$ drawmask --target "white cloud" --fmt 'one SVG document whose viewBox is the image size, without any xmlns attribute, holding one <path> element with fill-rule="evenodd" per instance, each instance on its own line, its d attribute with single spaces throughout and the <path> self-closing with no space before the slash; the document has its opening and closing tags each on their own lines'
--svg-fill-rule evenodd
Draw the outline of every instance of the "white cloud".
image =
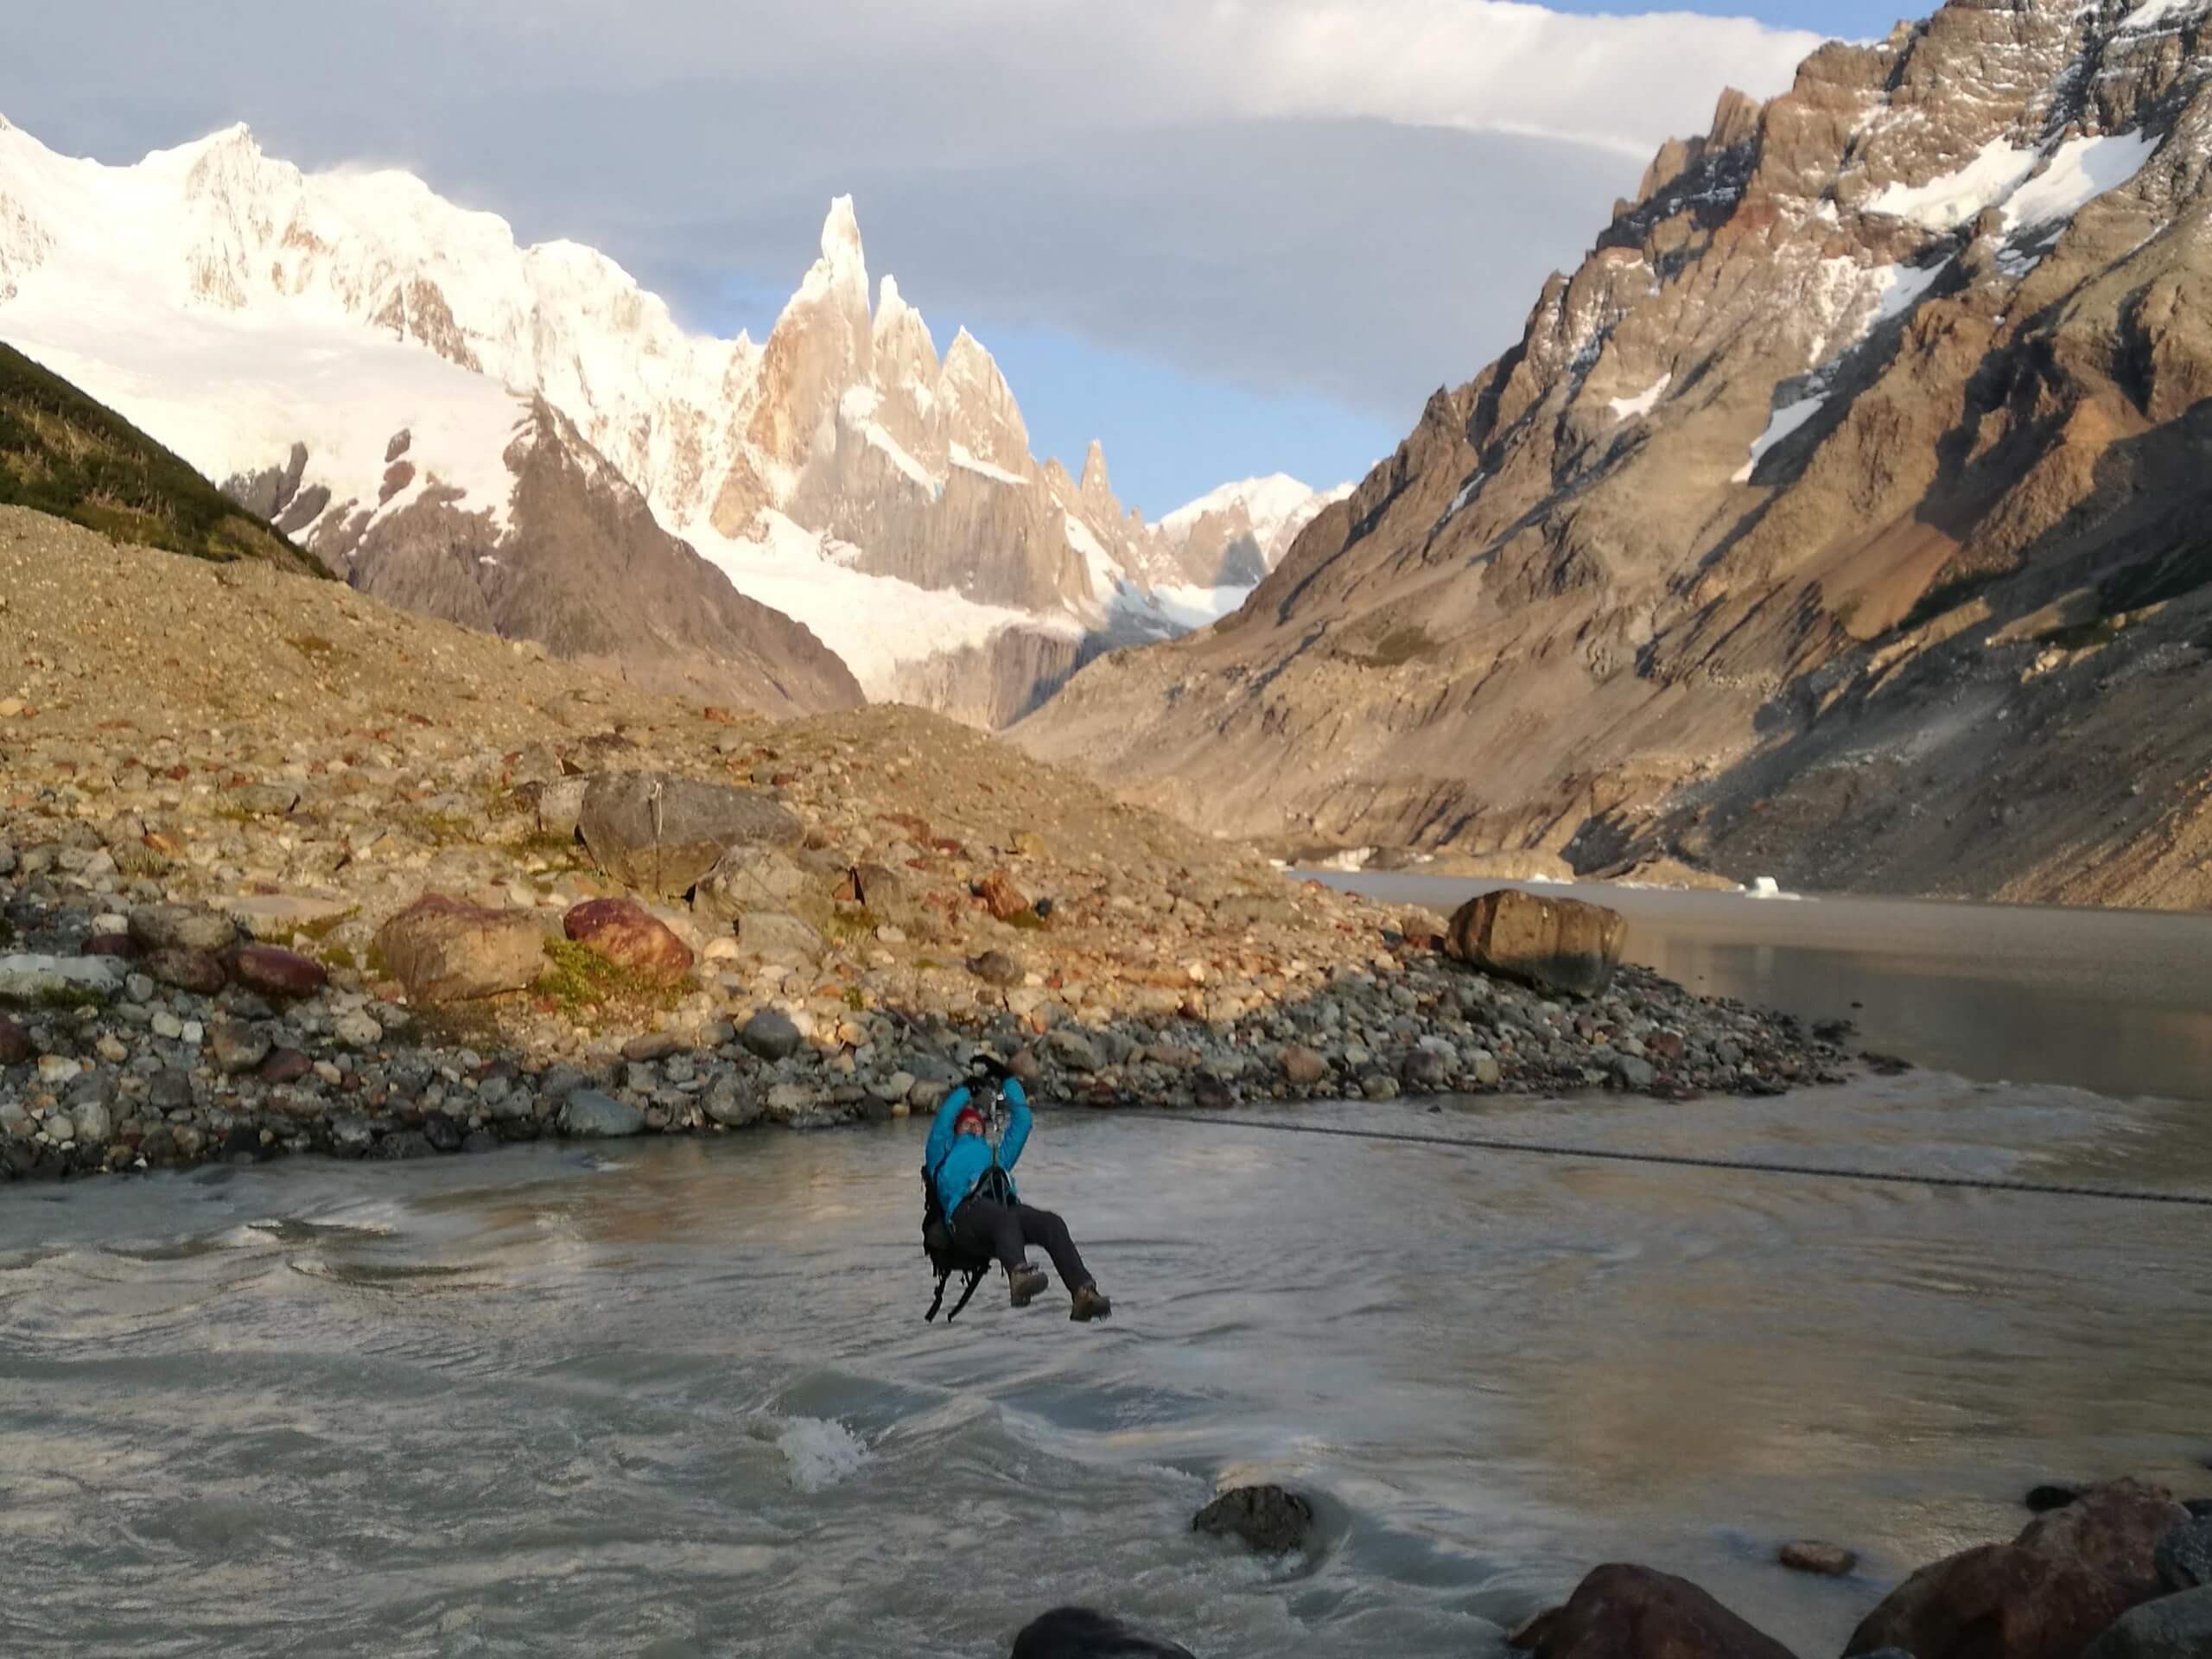
<svg viewBox="0 0 2212 1659">
<path fill-rule="evenodd" d="M 500 212 L 528 238 L 569 236 L 601 245 L 706 321 L 717 293 L 787 294 L 830 194 L 858 194 L 874 269 L 897 270 L 936 323 L 983 320 L 1054 327 L 1263 390 L 1312 392 L 1409 416 L 1430 386 L 1463 378 L 1516 334 L 1545 270 L 1572 264 L 1663 137 L 1703 129 L 1722 86 L 1776 93 L 1816 37 L 1693 13 L 1605 18 L 1489 0 L 391 0 L 372 8 L 268 0 L 105 0 L 101 5 L 17 7 L 0 109 L 52 144 L 121 161 L 243 118 L 273 151 L 312 166 L 372 158 L 412 167 L 448 196 Z"/>
<path fill-rule="evenodd" d="M 1665 137 L 1702 128 L 1724 84 L 1764 96 L 1780 91 L 1821 35 L 1689 11 L 1620 16 L 1576 15 L 1507 0 L 818 0 L 804 9 L 754 0 L 711 6 L 696 0 L 637 0 L 613 14 L 596 0 L 480 0 L 474 20 L 511 42 L 521 33 L 550 69 L 587 49 L 600 74 L 638 86 L 673 75 L 753 83 L 798 70 L 869 79 L 872 67 L 903 69 L 907 94 L 960 116 L 943 130 L 951 139 L 1039 122 L 1048 130 L 1099 124 L 1160 127 L 1239 118 L 1346 118 L 1553 137 L 1647 156 Z M 825 115 L 861 117 L 831 97 Z"/>
</svg>

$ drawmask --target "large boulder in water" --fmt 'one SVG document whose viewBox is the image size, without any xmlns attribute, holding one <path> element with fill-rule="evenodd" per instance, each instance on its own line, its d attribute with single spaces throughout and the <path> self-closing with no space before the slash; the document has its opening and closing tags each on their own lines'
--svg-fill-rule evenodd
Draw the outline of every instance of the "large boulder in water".
<svg viewBox="0 0 2212 1659">
<path fill-rule="evenodd" d="M 1904 1648 L 1920 1659 L 2075 1659 L 2089 1642 L 2132 1607 L 2158 1593 L 2154 1554 L 2160 1539 L 2190 1517 L 2164 1489 L 2125 1479 L 2097 1490 L 2031 1522 L 2012 1543 L 1973 1548 L 1913 1573 L 1861 1623 L 1846 1646 L 1847 1659 L 1888 1647 Z"/>
<path fill-rule="evenodd" d="M 1010 1659 L 1195 1659 L 1185 1648 L 1146 1637 L 1113 1618 L 1084 1608 L 1064 1607 L 1052 1610 L 1023 1629 L 1015 1638 Z"/>
<path fill-rule="evenodd" d="M 686 893 L 721 861 L 728 849 L 740 845 L 797 846 L 805 832 L 798 817 L 763 792 L 657 773 L 622 772 L 595 775 L 584 791 L 579 826 L 590 855 L 607 874 L 632 888 L 671 898 Z"/>
<path fill-rule="evenodd" d="M 1635 1565 L 1607 1564 L 1592 1570 L 1578 1586 L 1566 1606 L 1536 1621 L 1524 1639 L 1539 1659 L 1795 1659 L 1788 1649 L 1734 1614 L 1701 1588 L 1682 1579 Z"/>
<path fill-rule="evenodd" d="M 1542 989 L 1592 996 L 1605 988 L 1618 964 L 1626 934 L 1626 919 L 1611 909 L 1573 899 L 1541 897 L 1513 889 L 1500 889 L 1471 899 L 1452 915 L 1447 926 L 1444 948 L 1451 957 L 1482 970 L 1530 983 Z"/>
<path fill-rule="evenodd" d="M 1278 1554 L 1302 1548 L 1313 1527 L 1315 1513 L 1307 1500 L 1281 1487 L 1268 1484 L 1236 1488 L 1214 1499 L 1192 1519 L 1193 1531 L 1237 1537 L 1262 1553 Z"/>
</svg>

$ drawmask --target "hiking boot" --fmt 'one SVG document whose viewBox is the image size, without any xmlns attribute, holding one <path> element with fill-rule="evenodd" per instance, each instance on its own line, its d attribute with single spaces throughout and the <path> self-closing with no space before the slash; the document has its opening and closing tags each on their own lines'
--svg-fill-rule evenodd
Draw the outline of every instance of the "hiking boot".
<svg viewBox="0 0 2212 1659">
<path fill-rule="evenodd" d="M 1027 1264 L 1018 1268 L 1009 1269 L 1012 1306 L 1017 1308 L 1027 1306 L 1050 1282 L 1044 1273 Z"/>
<path fill-rule="evenodd" d="M 1093 1285 L 1085 1285 L 1073 1291 L 1071 1319 L 1084 1322 L 1110 1317 L 1111 1301 Z"/>
</svg>

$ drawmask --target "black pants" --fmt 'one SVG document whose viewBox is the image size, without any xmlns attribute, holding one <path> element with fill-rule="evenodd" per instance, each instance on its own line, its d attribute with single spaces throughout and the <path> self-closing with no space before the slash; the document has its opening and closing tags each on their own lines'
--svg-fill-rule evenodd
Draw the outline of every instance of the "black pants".
<svg viewBox="0 0 2212 1659">
<path fill-rule="evenodd" d="M 1060 1215 L 1023 1204 L 1006 1205 L 978 1195 L 963 1201 L 953 1218 L 953 1230 L 957 1243 L 974 1249 L 988 1249 L 1009 1270 L 1026 1262 L 1026 1245 L 1035 1244 L 1046 1249 L 1063 1285 L 1071 1291 L 1093 1282 Z"/>
</svg>

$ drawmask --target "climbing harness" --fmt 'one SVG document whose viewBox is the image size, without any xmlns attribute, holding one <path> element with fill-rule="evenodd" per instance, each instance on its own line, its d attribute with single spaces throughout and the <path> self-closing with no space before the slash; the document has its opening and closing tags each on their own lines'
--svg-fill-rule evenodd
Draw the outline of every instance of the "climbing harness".
<svg viewBox="0 0 2212 1659">
<path fill-rule="evenodd" d="M 1147 1118 L 1209 1127 L 1268 1131 L 1430 1146 L 1463 1150 L 1531 1154 L 1538 1155 L 2022 1194 L 2212 1208 L 2212 1193 L 2124 1188 L 1935 1173 L 1864 1170 L 1847 1167 L 1615 1148 L 1477 1136 L 1459 1136 L 1160 1110 L 1145 1111 Z"/>
</svg>

